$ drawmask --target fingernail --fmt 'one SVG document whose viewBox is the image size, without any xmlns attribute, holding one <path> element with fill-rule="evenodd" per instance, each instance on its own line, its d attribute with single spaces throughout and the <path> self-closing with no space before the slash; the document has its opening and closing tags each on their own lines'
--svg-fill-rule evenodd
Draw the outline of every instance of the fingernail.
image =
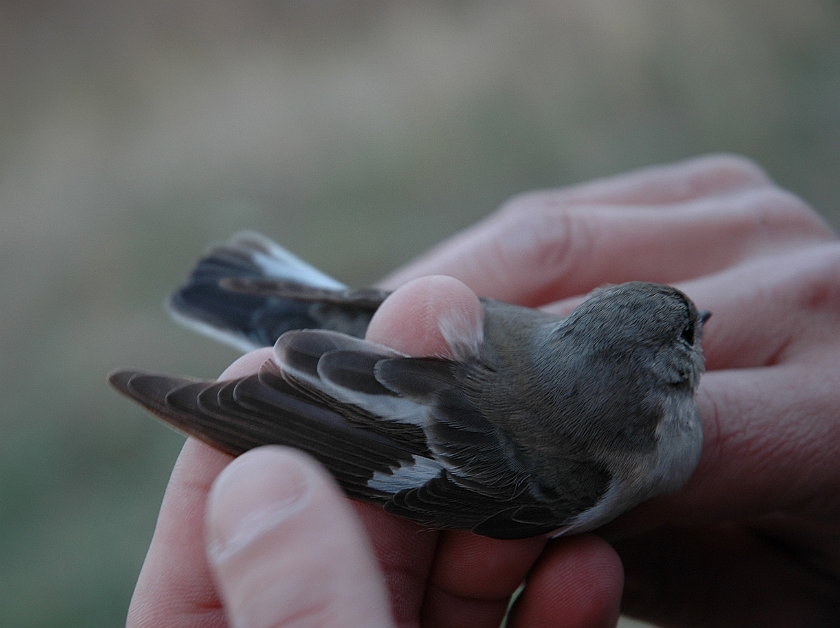
<svg viewBox="0 0 840 628">
<path fill-rule="evenodd" d="M 223 562 L 241 551 L 257 538 L 278 525 L 305 506 L 309 483 L 306 471 L 292 452 L 278 447 L 263 447 L 247 453 L 233 461 L 218 477 L 210 493 L 207 508 L 208 557 L 216 563 Z"/>
</svg>

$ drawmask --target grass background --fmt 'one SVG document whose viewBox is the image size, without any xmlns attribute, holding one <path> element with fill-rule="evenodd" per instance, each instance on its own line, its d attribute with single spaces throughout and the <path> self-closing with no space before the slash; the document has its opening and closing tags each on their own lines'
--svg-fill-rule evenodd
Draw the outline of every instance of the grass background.
<svg viewBox="0 0 840 628">
<path fill-rule="evenodd" d="M 5 626 L 63 627 L 120 625 L 148 544 L 165 484 L 183 440 L 107 389 L 104 379 L 110 368 L 132 366 L 214 377 L 237 355 L 169 322 L 160 304 L 205 246 L 246 227 L 263 231 L 346 283 L 364 285 L 524 190 L 568 183 L 710 151 L 742 152 L 760 162 L 780 184 L 800 194 L 834 223 L 840 225 L 840 3 L 836 0 L 618 0 L 433 1 L 323 0 L 287 3 L 256 0 L 0 2 L 0 563 L 0 621 Z"/>
</svg>

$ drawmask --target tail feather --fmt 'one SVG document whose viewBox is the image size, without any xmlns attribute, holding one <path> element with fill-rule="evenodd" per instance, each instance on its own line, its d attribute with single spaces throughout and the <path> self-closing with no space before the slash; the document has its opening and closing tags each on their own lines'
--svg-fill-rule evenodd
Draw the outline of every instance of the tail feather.
<svg viewBox="0 0 840 628">
<path fill-rule="evenodd" d="M 198 262 L 184 285 L 173 293 L 167 303 L 170 313 L 177 321 L 206 335 L 244 351 L 272 345 L 284 332 L 295 329 L 331 329 L 363 338 L 373 312 L 385 294 L 374 291 L 353 291 L 261 235 L 253 232 L 241 232 L 228 241 L 209 250 Z M 295 290 L 258 290 L 253 286 L 293 285 Z M 323 299 L 324 294 L 335 294 L 332 299 Z M 310 292 L 317 294 L 319 299 L 309 296 Z"/>
</svg>

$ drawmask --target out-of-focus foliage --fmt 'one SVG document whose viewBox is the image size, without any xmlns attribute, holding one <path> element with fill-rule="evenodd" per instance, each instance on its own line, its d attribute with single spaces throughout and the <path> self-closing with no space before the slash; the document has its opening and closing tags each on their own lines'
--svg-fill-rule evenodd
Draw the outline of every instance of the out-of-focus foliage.
<svg viewBox="0 0 840 628">
<path fill-rule="evenodd" d="M 757 160 L 776 178 L 840 225 L 840 4 L 827 0 L 606 0 L 410 2 L 317 0 L 297 3 L 213 0 L 46 2 L 0 4 L 0 496 L 0 621 L 5 626 L 111 626 L 121 624 L 151 533 L 168 475 L 182 440 L 106 389 L 105 374 L 120 365 L 213 376 L 236 354 L 177 327 L 166 318 L 160 303 L 205 246 L 244 228 L 260 229 L 347 283 L 365 284 L 524 190 L 572 182 L 710 151 L 739 151 Z"/>
</svg>

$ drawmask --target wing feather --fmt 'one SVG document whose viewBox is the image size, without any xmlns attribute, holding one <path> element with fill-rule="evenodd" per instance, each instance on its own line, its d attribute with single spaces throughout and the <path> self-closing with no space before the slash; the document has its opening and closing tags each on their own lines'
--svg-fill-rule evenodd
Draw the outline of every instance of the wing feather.
<svg viewBox="0 0 840 628">
<path fill-rule="evenodd" d="M 129 372 L 113 374 L 111 383 L 175 427 L 233 455 L 263 444 L 285 444 L 306 451 L 327 467 L 350 496 L 384 505 L 387 511 L 438 528 L 470 529 L 487 536 L 510 539 L 553 531 L 563 522 L 549 507 L 521 452 L 507 435 L 483 415 L 462 390 L 469 365 L 438 358 L 410 358 L 390 349 L 326 330 L 287 332 L 277 344 L 275 358 L 266 361 L 256 374 L 236 380 L 213 382 Z"/>
</svg>

